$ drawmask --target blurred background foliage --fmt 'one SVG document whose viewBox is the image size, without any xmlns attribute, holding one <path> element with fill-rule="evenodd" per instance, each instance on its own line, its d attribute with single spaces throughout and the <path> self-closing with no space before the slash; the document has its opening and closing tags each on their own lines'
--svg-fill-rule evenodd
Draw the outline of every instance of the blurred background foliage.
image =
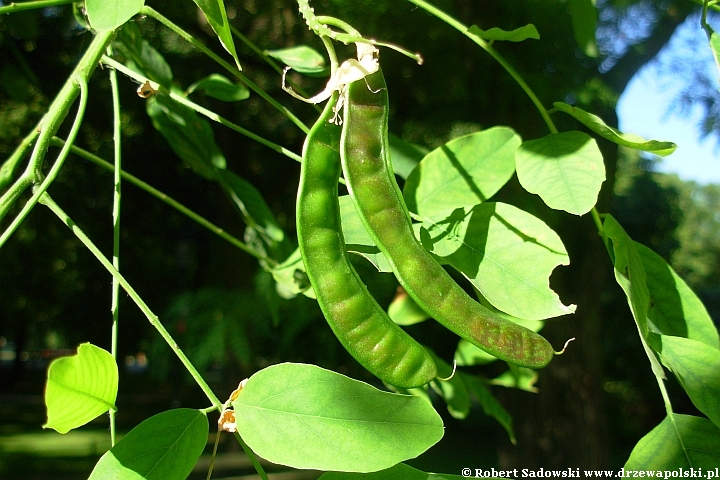
<svg viewBox="0 0 720 480">
<path fill-rule="evenodd" d="M 556 270 L 550 282 L 565 302 L 579 305 L 576 315 L 549 320 L 543 332 L 557 348 L 569 337 L 579 338 L 567 352 L 539 373 L 538 394 L 495 387 L 493 392 L 513 416 L 518 445 L 511 444 L 501 426 L 482 415 L 478 407 L 465 422 L 447 418 L 447 439 L 413 464 L 426 470 L 458 473 L 459 465 L 508 468 L 620 467 L 639 438 L 660 422 L 665 412 L 623 295 L 612 279 L 612 267 L 589 218 L 574 218 L 550 209 L 521 189 L 515 177 L 496 197 L 535 214 L 559 232 L 571 256 L 572 266 Z M 221 396 L 259 368 L 282 360 L 314 363 L 373 382 L 336 341 L 314 301 L 303 296 L 287 299 L 277 294 L 272 277 L 254 259 L 128 183 L 123 184 L 121 269 Z M 41 396 L 48 357 L 86 341 L 108 348 L 110 339 L 110 276 L 51 214 L 37 207 L 0 252 L 0 435 L 35 429 L 43 422 Z M 382 50 L 382 65 L 390 90 L 392 133 L 431 149 L 456 136 L 496 125 L 509 125 L 526 140 L 547 135 L 545 125 L 527 97 L 496 62 L 453 29 L 409 3 L 395 0 L 316 0 L 316 12 L 344 19 L 368 37 L 391 41 L 424 55 L 422 67 L 393 51 Z M 433 3 L 470 26 L 511 29 L 533 22 L 542 39 L 496 47 L 517 70 L 547 107 L 554 101 L 570 101 L 616 125 L 615 102 L 634 74 L 666 45 L 675 28 L 698 6 L 686 0 L 598 0 L 597 58 L 585 56 L 574 39 L 567 0 L 438 0 Z M 612 212 L 632 237 L 663 255 L 699 295 L 716 321 L 720 318 L 720 186 L 695 184 L 653 171 L 653 160 L 599 140 L 609 174 L 599 200 L 599 210 Z M 88 44 L 91 36 L 77 24 L 78 12 L 70 5 L 0 16 L 0 158 L 6 158 L 39 119 Z M 124 168 L 236 236 L 252 242 L 257 231 L 250 227 L 221 186 L 189 169 L 153 125 L 132 80 L 121 78 Z M 152 413 L 177 405 L 204 406 L 202 396 L 134 304 L 121 294 L 120 358 L 125 359 L 119 401 L 121 427 L 129 428 Z M 268 255 L 280 263 L 296 245 L 294 214 L 299 164 L 214 123 L 210 127 L 229 170 L 252 184 L 264 198 L 288 244 Z M 51 189 L 53 197 L 109 256 L 112 242 L 112 175 L 73 155 Z M 323 52 L 320 41 L 305 27 L 293 0 L 225 0 L 230 23 L 264 51 L 308 43 Z M 199 94 L 193 99 L 257 134 L 299 153 L 305 135 L 257 95 L 229 104 Z M 152 18 L 134 18 L 135 27 L 172 67 L 174 85 L 182 90 L 219 67 Z M 112 159 L 111 102 L 108 75 L 98 68 L 90 85 L 90 102 L 77 145 L 106 159 Z M 311 125 L 318 112 L 282 93 L 279 75 L 242 42 L 235 40 L 245 75 Z M 220 54 L 221 48 L 193 1 L 147 0 L 149 4 Z M 700 104 L 705 108 L 705 133 L 718 134 L 717 92 L 709 91 L 698 74 L 690 76 L 679 105 Z M 410 333 L 450 361 L 458 339 L 432 322 L 411 326 Z M 382 306 L 390 303 L 397 285 L 392 276 L 376 272 L 359 257 L 355 265 Z M 677 413 L 691 413 L 693 408 L 680 389 L 672 390 Z M 309 92 L 320 91 L 325 80 L 292 76 Z M 559 129 L 579 128 L 568 116 L 555 116 Z M 19 464 L 0 460 L 0 475 L 10 475 Z M 338 46 L 341 57 L 353 56 L 352 49 Z M 497 365 L 476 369 L 491 377 Z M 679 63 L 667 68 L 690 68 Z"/>
</svg>

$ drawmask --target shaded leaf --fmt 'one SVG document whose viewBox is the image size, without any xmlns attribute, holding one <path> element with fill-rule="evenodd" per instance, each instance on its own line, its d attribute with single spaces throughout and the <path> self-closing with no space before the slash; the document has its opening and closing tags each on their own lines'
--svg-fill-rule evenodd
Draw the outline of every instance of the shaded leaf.
<svg viewBox="0 0 720 480">
<path fill-rule="evenodd" d="M 173 76 L 171 68 L 162 55 L 143 38 L 137 23 L 133 22 L 128 22 L 120 29 L 114 42 L 114 47 L 125 59 L 125 64 L 131 69 L 154 81 L 167 88 L 171 88 L 172 84 Z"/>
<path fill-rule="evenodd" d="M 111 1 L 105 0 L 85 0 L 85 7 L 90 24 L 94 30 L 112 30 L 122 25 L 139 12 L 144 5 L 144 0 L 115 0 Z"/>
<path fill-rule="evenodd" d="M 443 422 L 429 403 L 421 398 L 380 391 L 369 385 L 313 365 L 284 363 L 263 369 L 251 377 L 238 397 L 233 403 L 239 432 L 248 445 L 260 456 L 272 462 L 297 468 L 342 471 L 367 472 L 378 471 L 419 455 L 436 443 L 443 435 Z"/>
<path fill-rule="evenodd" d="M 575 305 L 565 306 L 549 285 L 549 276 L 558 265 L 568 265 L 569 258 L 562 242 L 557 234 L 539 219 L 511 205 L 492 202 L 486 202 L 471 208 L 457 209 L 447 218 L 436 217 L 427 219 L 423 224 L 426 233 L 421 235 L 423 246 L 449 264 L 463 273 L 493 306 L 516 317 L 533 320 L 539 320 L 575 312 Z"/>
<path fill-rule="evenodd" d="M 395 174 L 403 179 L 407 179 L 410 174 L 413 170 L 428 152 L 425 148 L 402 139 L 391 133 L 388 136 L 389 150 L 392 166 Z"/>
<path fill-rule="evenodd" d="M 555 134 L 551 134 L 540 139 L 525 141 L 516 152 L 516 165 L 518 178 L 521 184 L 528 192 L 538 194 L 549 207 L 558 210 L 563 210 L 576 215 L 582 215 L 590 211 L 595 204 L 602 184 L 605 179 L 605 170 L 602 156 L 594 139 L 582 132 L 573 131 Z"/>
<path fill-rule="evenodd" d="M 671 142 L 652 140 L 648 141 L 636 135 L 622 133 L 618 130 L 605 124 L 602 119 L 577 107 L 574 107 L 562 102 L 556 102 L 552 105 L 557 109 L 570 115 L 575 118 L 594 132 L 606 139 L 614 143 L 636 149 L 649 152 L 659 156 L 668 156 L 676 150 L 677 145 Z"/>
<path fill-rule="evenodd" d="M 667 417 L 656 427 L 637 443 L 624 467 L 625 471 L 664 470 L 682 468 L 704 468 L 708 470 L 713 469 L 720 464 L 720 429 L 707 419 L 686 415 L 675 414 Z"/>
<path fill-rule="evenodd" d="M 466 478 L 459 475 L 431 473 L 427 473 L 416 469 L 405 464 L 400 463 L 390 468 L 369 474 L 365 474 L 341 472 L 327 472 L 320 476 L 318 480 L 460 480 Z M 484 477 L 475 477 L 479 479 Z"/>
<path fill-rule="evenodd" d="M 231 54 L 234 59 L 239 70 L 242 70 L 236 52 L 232 35 L 223 0 L 194 0 L 197 6 L 201 9 L 212 28 L 215 32 L 224 48 Z"/>
<path fill-rule="evenodd" d="M 87 423 L 111 409 L 115 409 L 115 403 L 118 387 L 118 368 L 110 353 L 89 343 L 84 343 L 78 346 L 77 354 L 52 361 L 49 367 L 45 395 L 48 419 L 43 428 L 52 428 L 62 434 Z"/>
<path fill-rule="evenodd" d="M 453 418 L 462 419 L 467 417 L 471 407 L 470 395 L 462 374 L 458 372 L 453 372 L 453 367 L 428 349 L 438 369 L 438 378 L 443 378 L 448 380 L 441 380 L 436 383 L 439 385 L 439 393 L 447 405 L 448 411 Z"/>
<path fill-rule="evenodd" d="M 212 180 L 217 179 L 217 170 L 226 168 L 226 160 L 216 143 L 214 139 L 214 134 L 208 122 L 202 118 L 193 110 L 175 101 L 166 94 L 156 94 L 147 103 L 147 111 L 155 128 L 161 133 L 176 154 L 199 175 Z"/>
<path fill-rule="evenodd" d="M 271 210 L 258 190 L 250 183 L 230 170 L 219 170 L 217 173 L 219 181 L 240 211 L 247 226 L 259 232 L 268 244 L 279 243 L 285 239 L 285 235 Z"/>
<path fill-rule="evenodd" d="M 347 249 L 350 252 L 358 254 L 364 257 L 369 261 L 381 272 L 390 273 L 392 269 L 388 260 L 375 244 L 373 240 L 361 220 L 349 195 L 342 195 L 339 199 L 342 229 Z"/>
<path fill-rule="evenodd" d="M 423 216 L 432 216 L 460 207 L 472 206 L 485 201 L 499 190 L 511 177 L 515 168 L 515 152 L 521 141 L 520 137 L 511 129 L 506 127 L 496 127 L 454 139 L 427 154 L 409 176 L 403 189 L 403 194 L 409 210 Z"/>
<path fill-rule="evenodd" d="M 316 298 L 313 288 L 308 279 L 305 268 L 299 248 L 296 248 L 288 258 L 271 270 L 272 275 L 277 283 L 276 290 L 281 297 L 287 299 L 294 298 L 299 292 L 310 298 Z"/>
<path fill-rule="evenodd" d="M 102 456 L 91 473 L 89 480 L 103 480 L 107 479 L 120 480 L 185 480 L 191 472 L 206 445 L 208 434 L 208 421 L 206 415 L 199 411 L 190 409 L 175 409 L 158 414 L 144 421 L 129 432 L 112 448 Z"/>
<path fill-rule="evenodd" d="M 570 0 L 569 7 L 575 39 L 579 47 L 586 56 L 594 58 L 598 57 L 598 51 L 595 39 L 595 34 L 597 18 L 597 10 L 595 6 L 595 0 Z"/>
<path fill-rule="evenodd" d="M 661 340 L 661 347 L 658 351 L 664 364 L 672 371 L 696 407 L 710 419 L 716 426 L 720 426 L 720 350 L 690 339 L 662 335 Z"/>
<path fill-rule="evenodd" d="M 289 67 L 300 73 L 310 75 L 319 75 L 328 74 L 329 70 L 325 65 L 325 58 L 318 52 L 314 49 L 306 45 L 300 45 L 282 49 L 265 51 L 265 54 L 282 62 Z"/>
<path fill-rule="evenodd" d="M 388 315 L 398 325 L 406 326 L 416 324 L 431 318 L 407 293 L 402 287 L 398 287 L 397 292 L 394 298 L 388 308 Z"/>
<path fill-rule="evenodd" d="M 463 374 L 462 378 L 465 382 L 470 392 L 477 400 L 481 405 L 485 414 L 495 419 L 501 424 L 508 434 L 510 439 L 513 444 L 517 444 L 512 425 L 512 417 L 503 407 L 479 378 L 472 376 Z"/>
<path fill-rule="evenodd" d="M 640 256 L 647 278 L 646 282 L 651 302 L 648 313 L 649 330 L 665 335 L 687 338 L 701 342 L 716 349 L 720 348 L 720 342 L 717 329 L 701 301 L 687 285 L 662 258 L 650 249 L 636 242 L 635 246 Z"/>
<path fill-rule="evenodd" d="M 474 25 L 468 28 L 468 32 L 484 40 L 494 40 L 518 42 L 528 39 L 540 39 L 539 34 L 534 25 L 530 24 L 511 31 L 506 31 L 499 28 L 492 28 L 488 30 L 483 30 Z"/>
<path fill-rule="evenodd" d="M 655 355 L 651 350 L 647 343 L 648 332 L 647 319 L 650 297 L 646 282 L 647 278 L 640 255 L 637 250 L 636 245 L 617 222 L 610 214 L 606 214 L 603 224 L 605 233 L 612 243 L 608 244 L 610 256 L 613 262 L 616 281 L 624 291 L 639 331 L 642 344 L 649 359 L 654 373 L 659 378 L 665 378 L 664 373 Z"/>
<path fill-rule="evenodd" d="M 204 91 L 206 95 L 224 101 L 229 102 L 240 101 L 249 98 L 250 94 L 249 89 L 243 84 L 234 83 L 222 75 L 216 74 L 211 74 L 188 87 L 188 94 L 198 90 Z"/>
<path fill-rule="evenodd" d="M 534 393 L 537 393 L 538 389 L 534 386 L 538 379 L 538 371 L 527 368 L 518 367 L 511 365 L 511 368 L 502 374 L 490 381 L 491 384 L 501 386 L 508 388 L 514 388 Z"/>
</svg>

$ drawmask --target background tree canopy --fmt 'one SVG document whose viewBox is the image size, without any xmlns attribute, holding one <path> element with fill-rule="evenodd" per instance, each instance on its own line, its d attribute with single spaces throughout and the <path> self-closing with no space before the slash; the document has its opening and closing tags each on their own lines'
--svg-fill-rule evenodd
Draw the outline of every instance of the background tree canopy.
<svg viewBox="0 0 720 480">
<path fill-rule="evenodd" d="M 493 199 L 512 204 L 542 219 L 560 235 L 573 262 L 553 272 L 550 283 L 565 304 L 579 305 L 575 314 L 548 320 L 542 334 L 557 348 L 572 336 L 578 338 L 563 356 L 538 373 L 537 393 L 493 386 L 493 392 L 512 416 L 517 445 L 512 444 L 503 428 L 477 408 L 462 422 L 444 413 L 447 439 L 410 464 L 423 470 L 456 473 L 458 465 L 536 468 L 620 468 L 637 442 L 666 416 L 623 293 L 614 280 L 607 253 L 588 214 L 579 218 L 550 209 L 513 178 Z M 302 295 L 287 299 L 278 294 L 273 277 L 252 257 L 136 187 L 124 183 L 122 197 L 122 270 L 217 392 L 228 392 L 257 369 L 282 361 L 314 363 L 372 383 L 379 383 L 347 354 L 325 323 L 316 302 Z M 319 0 L 313 3 L 316 13 L 341 18 L 370 38 L 391 42 L 423 55 L 423 65 L 387 48 L 379 56 L 389 90 L 391 133 L 427 152 L 460 135 L 500 125 L 510 126 L 525 140 L 549 134 L 535 106 L 500 64 L 455 30 L 411 3 L 394 0 Z M 433 4 L 468 25 L 509 30 L 533 23 L 541 39 L 494 44 L 548 108 L 556 101 L 571 103 L 616 125 L 615 103 L 634 74 L 666 46 L 676 28 L 702 7 L 688 0 L 598 0 L 596 36 L 583 37 L 571 14 L 581 1 L 436 0 Z M 0 358 L 0 422 L 21 426 L 0 431 L 0 435 L 40 426 L 42 405 L 25 406 L 27 395 L 41 395 L 48 352 L 88 342 L 108 347 L 110 278 L 99 262 L 46 209 L 35 209 L 0 251 L 0 349 L 8 355 Z M 135 93 L 138 85 L 121 75 L 123 169 L 161 190 L 279 264 L 296 248 L 295 209 L 300 164 L 214 122 L 204 138 L 213 138 L 228 169 L 256 188 L 286 236 L 271 247 L 246 220 L 247 201 L 233 197 L 231 187 L 197 171 L 178 153 L 183 139 L 171 143 L 157 128 L 161 115 Z M 613 214 L 632 238 L 659 253 L 699 295 L 717 324 L 720 314 L 720 186 L 695 184 L 653 172 L 653 159 L 599 138 L 607 173 L 597 206 Z M 40 119 L 92 38 L 80 25 L 80 6 L 67 4 L 0 16 L 0 157 L 6 159 Z M 128 366 L 120 371 L 120 427 L 128 429 L 151 414 L 174 405 L 191 405 L 201 394 L 139 310 L 121 292 L 122 332 L 117 350 Z M 324 52 L 322 43 L 307 27 L 294 0 L 225 0 L 228 20 L 249 42 L 235 41 L 244 75 L 309 125 L 317 118 L 317 110 L 283 93 L 279 74 L 253 52 L 252 43 L 265 52 L 304 44 Z M 77 156 L 69 157 L 50 193 L 108 256 L 112 250 L 112 174 Z M 168 62 L 173 86 L 180 92 L 218 68 L 214 62 L 154 18 L 137 15 L 118 35 L 139 35 Z M 306 135 L 283 114 L 253 93 L 244 101 L 224 102 L 198 91 L 191 98 L 225 118 L 297 153 Z M 113 158 L 112 109 L 109 78 L 98 68 L 90 83 L 91 98 L 76 145 L 104 159 Z M 703 132 L 715 136 L 719 131 L 718 93 L 689 61 L 664 67 L 688 81 L 678 104 L 704 107 Z M 193 2 L 159 0 L 146 2 L 227 60 L 208 22 Z M 398 285 L 395 279 L 354 254 L 354 265 L 383 308 L 392 301 Z M 440 357 L 451 364 L 458 337 L 427 321 L 407 328 L 421 343 L 431 343 Z M 676 413 L 698 413 L 674 379 L 668 381 Z M 321 91 L 327 79 L 290 74 L 290 79 L 307 92 Z M 21 461 L 0 460 L 2 477 L 22 471 Z M 555 116 L 560 130 L 585 129 L 569 116 Z M 492 378 L 502 372 L 497 366 L 476 368 Z M 337 46 L 340 58 L 354 57 L 354 48 Z M 149 368 L 135 372 L 140 351 Z M 132 53 L 115 46 L 115 54 L 133 61 Z M 142 397 L 149 393 L 147 404 L 132 411 Z"/>
</svg>

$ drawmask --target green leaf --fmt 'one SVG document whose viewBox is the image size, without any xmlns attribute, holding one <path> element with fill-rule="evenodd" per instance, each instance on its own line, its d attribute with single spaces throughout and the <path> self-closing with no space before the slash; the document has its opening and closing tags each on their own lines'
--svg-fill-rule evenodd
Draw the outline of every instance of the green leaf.
<svg viewBox="0 0 720 480">
<path fill-rule="evenodd" d="M 470 410 L 471 402 L 470 395 L 462 374 L 453 370 L 451 366 L 429 349 L 427 349 L 433 358 L 438 370 L 438 377 L 449 379 L 438 382 L 440 388 L 438 392 L 446 403 L 450 415 L 458 419 L 462 419 L 466 418 Z"/>
<path fill-rule="evenodd" d="M 675 414 L 667 417 L 656 427 L 637 443 L 624 467 L 625 471 L 667 470 L 681 468 L 704 468 L 708 470 L 714 470 L 720 463 L 720 429 L 707 419 L 686 415 Z"/>
<path fill-rule="evenodd" d="M 610 255 L 613 262 L 616 281 L 624 291 L 639 331 L 642 344 L 649 359 L 654 373 L 659 378 L 665 378 L 664 373 L 655 355 L 647 344 L 648 331 L 647 320 L 650 298 L 646 281 L 647 279 L 642 260 L 637 250 L 636 245 L 617 222 L 610 214 L 606 214 L 604 222 L 604 232 L 611 241 L 608 246 Z"/>
<path fill-rule="evenodd" d="M 466 477 L 458 475 L 431 473 L 427 473 L 416 469 L 405 464 L 400 463 L 390 468 L 376 472 L 367 474 L 340 472 L 327 472 L 320 476 L 318 480 L 461 480 Z M 482 477 L 473 477 L 476 478 L 484 478 Z"/>
<path fill-rule="evenodd" d="M 654 140 L 648 141 L 643 138 L 636 135 L 622 133 L 618 130 L 605 124 L 602 119 L 577 107 L 574 107 L 562 102 L 556 102 L 552 105 L 557 109 L 572 116 L 593 131 L 602 137 L 614 143 L 636 149 L 649 152 L 662 157 L 669 155 L 675 151 L 677 145 L 671 142 Z"/>
<path fill-rule="evenodd" d="M 520 137 L 511 129 L 506 127 L 496 127 L 457 138 L 430 152 L 410 174 L 404 187 L 403 193 L 409 210 L 423 216 L 431 216 L 460 207 L 472 206 L 485 201 L 499 190 L 511 177 L 515 168 L 515 152 L 521 141 Z"/>
<path fill-rule="evenodd" d="M 112 30 L 122 25 L 139 12 L 144 5 L 144 0 L 85 0 L 85 7 L 90 24 L 94 30 Z"/>
<path fill-rule="evenodd" d="M 328 69 L 325 65 L 325 58 L 318 52 L 314 49 L 306 45 L 299 45 L 297 46 L 276 50 L 266 50 L 265 54 L 280 61 L 297 72 L 308 75 L 323 75 L 329 73 Z"/>
<path fill-rule="evenodd" d="M 90 475 L 89 480 L 185 480 L 191 472 L 207 443 L 208 431 L 208 421 L 206 415 L 199 411 L 190 409 L 175 409 L 158 414 L 144 421 L 129 432 L 110 450 L 101 457 Z"/>
<path fill-rule="evenodd" d="M 472 376 L 463 374 L 462 377 L 470 392 L 478 401 L 481 405 L 485 414 L 495 419 L 501 424 L 508 434 L 510 439 L 513 444 L 517 444 L 512 425 L 512 417 L 497 400 L 479 378 Z"/>
<path fill-rule="evenodd" d="M 202 90 L 209 96 L 225 102 L 231 102 L 240 101 L 249 98 L 250 94 L 249 90 L 245 85 L 235 83 L 223 76 L 218 74 L 211 74 L 188 87 L 187 93 L 189 94 L 197 90 Z"/>
<path fill-rule="evenodd" d="M 563 210 L 576 215 L 582 215 L 590 211 L 595 204 L 602 184 L 605 179 L 605 170 L 602 156 L 594 139 L 582 132 L 572 131 L 556 134 L 551 134 L 541 139 L 526 141 L 521 145 L 516 154 L 516 165 L 519 182 L 528 192 L 538 194 L 549 207 L 558 210 Z"/>
<path fill-rule="evenodd" d="M 177 155 L 198 174 L 208 179 L 215 180 L 217 176 L 217 170 L 226 168 L 226 159 L 215 142 L 213 132 L 208 122 L 191 109 L 175 101 L 167 95 L 161 93 L 152 96 L 147 103 L 147 111 L 156 130 L 160 132 Z"/>
<path fill-rule="evenodd" d="M 357 472 L 369 472 L 381 470 L 421 454 L 443 437 L 443 422 L 430 403 L 418 397 L 382 392 L 369 385 L 313 365 L 284 363 L 263 369 L 251 377 L 233 404 L 239 433 L 249 446 L 260 456 L 272 462 L 297 468 Z"/>
<path fill-rule="evenodd" d="M 119 31 L 113 46 L 117 52 L 125 58 L 125 64 L 131 69 L 154 81 L 167 88 L 171 88 L 172 84 L 173 76 L 171 68 L 162 55 L 143 38 L 137 23 L 133 22 L 127 22 Z"/>
<path fill-rule="evenodd" d="M 392 272 L 392 268 L 388 260 L 375 244 L 370 236 L 361 220 L 349 195 L 339 196 L 340 210 L 342 229 L 347 249 L 349 252 L 356 253 L 364 257 L 369 261 L 381 272 L 387 273 Z"/>
<path fill-rule="evenodd" d="M 719 71 L 720 71 L 720 36 L 716 32 L 712 32 L 710 40 L 710 45 L 712 53 Z"/>
<path fill-rule="evenodd" d="M 265 241 L 269 244 L 282 242 L 285 238 L 284 232 L 277 222 L 276 218 L 260 193 L 254 186 L 230 170 L 219 170 L 217 173 L 219 181 L 240 211 L 247 226 L 257 231 L 263 236 Z"/>
<path fill-rule="evenodd" d="M 423 244 L 427 249 L 458 270 L 462 272 L 493 306 L 514 316 L 532 320 L 539 320 L 575 312 L 575 305 L 564 306 L 555 292 L 550 289 L 549 278 L 553 270 L 559 265 L 568 265 L 569 258 L 562 242 L 557 234 L 539 219 L 511 205 L 492 202 L 486 202 L 472 208 L 458 209 L 446 218 L 437 217 L 428 219 L 423 224 L 427 234 L 421 236 Z"/>
<path fill-rule="evenodd" d="M 483 30 L 474 25 L 468 28 L 468 32 L 484 40 L 494 40 L 518 42 L 528 39 L 540 39 L 539 34 L 534 25 L 530 24 L 511 31 L 506 31 L 499 28 L 492 28 L 488 30 Z"/>
<path fill-rule="evenodd" d="M 594 58 L 598 57 L 598 51 L 595 39 L 595 34 L 597 18 L 597 10 L 595 6 L 595 0 L 570 0 L 569 5 L 569 9 L 572 21 L 573 31 L 577 44 L 586 56 Z"/>
<path fill-rule="evenodd" d="M 508 388 L 515 388 L 533 393 L 537 393 L 538 389 L 534 386 L 538 379 L 538 371 L 527 368 L 511 366 L 511 369 L 498 376 L 490 381 L 491 384 L 501 386 Z"/>
<path fill-rule="evenodd" d="M 650 304 L 648 314 L 648 328 L 653 332 L 676 337 L 683 337 L 698 341 L 716 349 L 720 348 L 720 342 L 717 329 L 701 301 L 667 263 L 664 259 L 648 248 L 638 243 L 634 244 L 640 256 L 647 278 L 646 282 L 650 298 Z"/>
<path fill-rule="evenodd" d="M 663 362 L 674 374 L 687 393 L 694 405 L 712 421 L 716 426 L 720 426 L 720 350 L 690 339 L 662 335 L 661 340 L 662 346 L 658 350 Z"/>
<path fill-rule="evenodd" d="M 388 135 L 389 151 L 394 173 L 403 179 L 406 180 L 413 170 L 428 152 L 425 148 L 402 139 L 391 133 Z"/>
<path fill-rule="evenodd" d="M 236 52 L 232 35 L 223 0 L 194 0 L 197 6 L 201 9 L 212 28 L 215 32 L 224 48 L 231 54 L 234 59 L 239 70 L 242 70 Z"/>
<path fill-rule="evenodd" d="M 397 293 L 388 308 L 388 315 L 397 325 L 406 326 L 416 324 L 431 318 L 407 293 L 402 287 L 398 287 Z"/>
<path fill-rule="evenodd" d="M 276 290 L 281 297 L 287 299 L 294 298 L 299 292 L 310 298 L 316 298 L 313 288 L 308 279 L 305 268 L 299 248 L 296 248 L 288 258 L 271 270 L 271 274 L 277 283 Z"/>
<path fill-rule="evenodd" d="M 59 358 L 50 363 L 45 393 L 48 420 L 42 428 L 52 428 L 62 434 L 87 423 L 111 409 L 115 409 L 115 403 L 118 387 L 118 369 L 114 359 L 108 352 L 89 343 L 84 343 L 78 346 L 76 355 Z"/>
</svg>

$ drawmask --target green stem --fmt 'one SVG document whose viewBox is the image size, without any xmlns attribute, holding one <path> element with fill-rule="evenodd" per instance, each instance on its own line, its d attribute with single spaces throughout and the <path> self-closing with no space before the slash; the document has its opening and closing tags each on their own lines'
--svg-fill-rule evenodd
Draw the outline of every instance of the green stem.
<svg viewBox="0 0 720 480">
<path fill-rule="evenodd" d="M 510 75 L 523 90 L 538 110 L 549 129 L 552 134 L 558 132 L 547 111 L 532 90 L 513 67 L 486 41 L 472 34 L 468 31 L 468 27 L 463 24 L 451 16 L 438 9 L 424 0 L 407 0 L 447 23 L 478 45 L 494 58 Z"/>
<path fill-rule="evenodd" d="M 261 97 L 281 112 L 306 134 L 309 132 L 309 128 L 288 109 L 275 100 L 233 66 L 225 61 L 195 39 L 189 34 L 173 23 L 168 19 L 150 7 L 144 6 L 139 12 L 155 19 L 176 33 L 212 59 L 230 73 Z"/>
<path fill-rule="evenodd" d="M 110 68 L 109 73 L 113 104 L 113 127 L 115 171 L 113 189 L 113 266 L 116 270 L 120 270 L 119 260 L 120 252 L 120 223 L 121 189 L 121 116 L 117 72 Z M 112 319 L 111 338 L 111 353 L 116 362 L 118 357 L 117 349 L 119 326 L 119 285 L 117 278 L 113 277 L 111 304 Z M 116 438 L 115 421 L 116 411 L 110 410 L 111 447 L 115 445 Z M 107 50 L 108 55 L 112 55 L 112 48 L 110 45 Z"/>
<path fill-rule="evenodd" d="M 163 87 L 131 69 L 106 56 L 102 58 L 102 62 L 114 68 L 138 82 L 143 84 L 147 81 L 150 83 L 151 87 L 160 92 L 168 95 L 176 101 L 217 122 L 222 124 L 263 145 L 296 161 L 301 162 L 301 156 L 281 146 L 267 140 L 227 120 L 213 112 L 189 100 L 185 97 L 169 91 Z"/>
<path fill-rule="evenodd" d="M 54 99 L 47 112 L 34 129 L 39 133 L 33 153 L 25 171 L 0 199 L 0 220 L 4 217 L 23 191 L 31 185 L 39 183 L 43 177 L 41 169 L 50 139 L 54 136 L 74 101 L 80 93 L 80 88 L 75 79 L 79 77 L 86 82 L 93 72 L 115 32 L 111 30 L 98 31 L 76 67 Z"/>
<path fill-rule="evenodd" d="M 40 199 L 40 203 L 45 205 L 63 221 L 83 244 L 114 277 L 151 323 L 179 358 L 182 363 L 216 409 L 220 410 L 223 405 L 218 399 L 202 377 L 182 351 L 169 333 L 160 322 L 158 318 L 145 303 L 121 274 L 115 268 L 111 263 L 85 234 L 46 192 Z"/>
<path fill-rule="evenodd" d="M 7 158 L 0 168 L 0 190 L 4 189 L 9 184 L 10 184 L 15 171 L 29 149 L 35 141 L 39 133 L 36 129 L 32 129 L 28 134 L 15 149 L 11 156 Z"/>
<path fill-rule="evenodd" d="M 0 7 L 0 14 L 8 14 L 28 10 L 70 4 L 77 0 L 38 0 L 36 1 L 32 1 L 16 3 L 11 3 L 6 6 Z"/>
<path fill-rule="evenodd" d="M 22 222 L 37 203 L 40 198 L 46 191 L 50 185 L 56 178 L 69 152 L 70 147 L 74 141 L 81 125 L 87 103 L 87 85 L 86 80 L 81 74 L 75 77 L 78 82 L 80 91 L 80 101 L 76 117 L 68 136 L 68 141 L 62 149 L 47 176 L 40 185 L 34 189 L 33 195 L 23 207 L 21 211 L 0 237 L 0 248 L 2 246 Z M 33 155 L 35 156 L 40 144 L 40 139 L 35 148 Z M 45 144 L 45 151 L 49 143 L 49 139 Z M 44 150 L 41 155 L 44 157 L 45 153 Z M 43 175 L 40 171 L 39 175 Z"/>
<path fill-rule="evenodd" d="M 277 264 L 274 260 L 257 253 L 240 240 L 231 235 L 221 228 L 215 225 L 167 195 L 134 176 L 122 170 L 120 174 L 123 180 L 127 181 L 141 189 L 170 206 L 207 229 L 238 248 L 260 260 L 266 261 L 271 265 Z M 115 171 L 114 166 L 110 163 L 95 155 L 85 150 L 75 146 L 71 146 L 71 152 L 111 172 Z M 57 146 L 61 146 L 65 144 L 64 140 L 54 137 L 51 143 Z"/>
</svg>

